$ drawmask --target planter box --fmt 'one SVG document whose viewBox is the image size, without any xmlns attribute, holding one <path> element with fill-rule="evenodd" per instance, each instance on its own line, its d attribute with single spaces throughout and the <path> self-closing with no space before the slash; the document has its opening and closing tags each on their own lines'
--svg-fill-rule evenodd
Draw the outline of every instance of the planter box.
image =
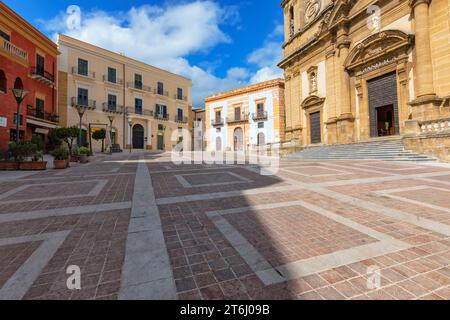
<svg viewBox="0 0 450 320">
<path fill-rule="evenodd" d="M 55 160 L 53 161 L 54 169 L 64 169 L 68 167 L 68 160 Z"/>
<path fill-rule="evenodd" d="M 70 158 L 70 162 L 78 162 L 79 160 L 79 156 L 75 155 L 71 155 Z"/>
<path fill-rule="evenodd" d="M 47 162 L 48 161 L 25 161 L 19 163 L 19 170 L 46 170 Z"/>
<path fill-rule="evenodd" d="M 14 161 L 0 161 L 0 170 L 5 170 L 9 171 L 18 170 L 19 166 L 19 163 Z"/>
<path fill-rule="evenodd" d="M 87 163 L 88 161 L 88 156 L 85 154 L 80 154 L 79 160 L 80 158 L 80 163 Z"/>
</svg>

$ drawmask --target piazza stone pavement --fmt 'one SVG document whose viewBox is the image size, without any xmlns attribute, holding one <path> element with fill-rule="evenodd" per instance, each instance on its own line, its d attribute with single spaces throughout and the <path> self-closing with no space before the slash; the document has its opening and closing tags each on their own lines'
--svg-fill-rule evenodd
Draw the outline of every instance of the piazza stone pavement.
<svg viewBox="0 0 450 320">
<path fill-rule="evenodd" d="M 171 162 L 169 154 L 125 153 L 95 156 L 89 164 L 73 164 L 69 169 L 38 172 L 0 172 L 0 299 L 450 299 L 450 165 L 367 161 L 282 161 L 278 174 L 273 176 L 260 175 L 258 166 L 251 165 L 176 165 Z M 68 266 L 79 266 L 81 273 L 81 289 L 67 289 Z"/>
</svg>

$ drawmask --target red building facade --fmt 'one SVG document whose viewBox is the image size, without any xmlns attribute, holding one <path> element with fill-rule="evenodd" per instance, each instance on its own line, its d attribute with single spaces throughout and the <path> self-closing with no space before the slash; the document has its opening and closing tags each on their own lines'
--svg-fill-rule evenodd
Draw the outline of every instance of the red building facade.
<svg viewBox="0 0 450 320">
<path fill-rule="evenodd" d="M 15 88 L 22 88 L 28 92 L 20 107 L 20 139 L 30 140 L 33 134 L 41 135 L 45 142 L 49 132 L 58 125 L 57 94 L 57 45 L 18 15 L 2 2 L 0 2 L 0 152 L 8 149 L 8 142 L 15 140 L 16 135 L 17 103 L 12 91 Z"/>
</svg>

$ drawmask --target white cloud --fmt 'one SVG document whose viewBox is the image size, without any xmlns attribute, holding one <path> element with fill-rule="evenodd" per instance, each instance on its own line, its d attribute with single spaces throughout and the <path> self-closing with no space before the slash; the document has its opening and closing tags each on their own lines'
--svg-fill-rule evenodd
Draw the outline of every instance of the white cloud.
<svg viewBox="0 0 450 320">
<path fill-rule="evenodd" d="M 214 76 L 214 67 L 207 67 L 207 61 L 202 64 L 206 69 L 190 64 L 187 58 L 191 54 L 204 53 L 221 43 L 231 43 L 232 39 L 220 29 L 223 24 L 236 25 L 240 20 L 237 7 L 233 6 L 224 7 L 212 0 L 197 0 L 169 6 L 154 6 L 146 5 L 132 8 L 126 12 L 105 12 L 100 10 L 87 12 L 82 12 L 80 28 L 74 29 L 68 29 L 66 22 L 68 15 L 62 12 L 49 21 L 39 21 L 50 32 L 61 33 L 128 56 L 161 68 L 193 79 L 193 106 L 203 106 L 205 96 L 217 92 L 224 91 L 253 82 L 283 75 L 275 65 L 279 62 L 282 52 L 277 39 L 280 33 L 279 26 L 269 35 L 263 46 L 250 54 L 247 62 L 251 65 L 256 65 L 259 70 L 252 73 L 249 68 L 241 67 L 234 67 L 229 69 L 224 77 Z"/>
<path fill-rule="evenodd" d="M 262 47 L 258 48 L 248 55 L 247 60 L 250 63 L 259 67 L 259 70 L 251 77 L 250 82 L 255 83 L 283 77 L 283 71 L 276 65 L 282 60 L 283 52 L 281 45 L 281 38 L 283 34 L 283 29 L 282 25 L 277 25 L 272 33 L 269 34 Z"/>
</svg>

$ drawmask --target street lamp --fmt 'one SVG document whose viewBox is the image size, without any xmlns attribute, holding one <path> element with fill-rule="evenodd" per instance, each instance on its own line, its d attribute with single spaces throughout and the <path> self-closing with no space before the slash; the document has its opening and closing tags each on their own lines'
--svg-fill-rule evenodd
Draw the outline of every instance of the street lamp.
<svg viewBox="0 0 450 320">
<path fill-rule="evenodd" d="M 109 114 L 108 118 L 110 122 L 110 144 L 111 142 L 110 151 L 111 156 L 113 152 L 112 139 L 112 125 L 114 118 L 114 116 L 110 115 Z"/>
<path fill-rule="evenodd" d="M 16 123 L 16 143 L 19 143 L 20 139 L 19 140 L 20 124 L 20 106 L 21 104 L 28 92 L 22 88 L 13 88 L 12 91 L 17 103 Z"/>
<path fill-rule="evenodd" d="M 129 130 L 130 135 L 129 139 L 130 139 L 129 143 L 130 153 L 132 152 L 132 118 L 130 117 L 128 117 Z"/>
<path fill-rule="evenodd" d="M 82 137 L 82 119 L 84 114 L 86 110 L 86 108 L 82 106 L 77 106 L 76 108 L 80 119 L 79 126 L 79 132 L 78 143 L 78 147 L 82 146 L 81 145 Z"/>
</svg>

